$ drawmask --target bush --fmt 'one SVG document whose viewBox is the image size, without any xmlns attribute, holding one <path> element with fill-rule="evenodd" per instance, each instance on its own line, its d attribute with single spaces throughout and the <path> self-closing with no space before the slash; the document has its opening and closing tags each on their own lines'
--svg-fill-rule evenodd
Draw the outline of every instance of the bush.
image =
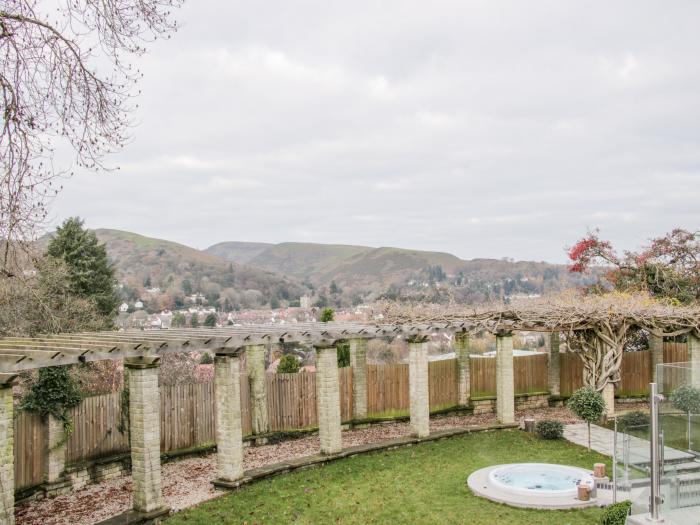
<svg viewBox="0 0 700 525">
<path fill-rule="evenodd" d="M 213 364 L 214 360 L 211 354 L 207 352 L 204 352 L 201 357 L 200 360 L 200 364 Z"/>
<path fill-rule="evenodd" d="M 540 438 L 550 440 L 561 439 L 563 436 L 564 426 L 562 422 L 558 420 L 542 420 L 537 423 L 535 429 Z"/>
<path fill-rule="evenodd" d="M 618 417 L 618 429 L 623 430 L 629 429 L 635 427 L 640 427 L 649 425 L 650 421 L 650 417 L 647 413 L 640 411 L 633 411 Z"/>
<path fill-rule="evenodd" d="M 700 412 L 700 389 L 697 388 L 690 385 L 684 385 L 673 391 L 670 396 L 670 401 L 675 408 L 687 414 L 696 414 Z"/>
<path fill-rule="evenodd" d="M 320 317 L 320 321 L 325 323 L 326 322 L 330 322 L 334 320 L 334 316 L 335 312 L 332 308 L 324 308 L 321 312 Z"/>
<path fill-rule="evenodd" d="M 350 366 L 350 343 L 339 343 L 336 348 L 337 348 L 337 357 L 338 367 L 342 368 Z"/>
<path fill-rule="evenodd" d="M 588 449 L 590 452 L 590 424 L 600 419 L 604 413 L 605 407 L 605 402 L 601 393 L 588 385 L 574 392 L 567 403 L 568 408 L 578 417 L 587 422 L 588 426 Z"/>
<path fill-rule="evenodd" d="M 299 372 L 300 368 L 300 364 L 298 358 L 291 354 L 284 354 L 281 358 L 279 364 L 277 368 L 277 373 L 295 373 Z"/>
<path fill-rule="evenodd" d="M 605 507 L 605 508 L 600 518 L 599 525 L 624 525 L 629 514 L 632 505 L 631 501 L 622 501 Z"/>
</svg>

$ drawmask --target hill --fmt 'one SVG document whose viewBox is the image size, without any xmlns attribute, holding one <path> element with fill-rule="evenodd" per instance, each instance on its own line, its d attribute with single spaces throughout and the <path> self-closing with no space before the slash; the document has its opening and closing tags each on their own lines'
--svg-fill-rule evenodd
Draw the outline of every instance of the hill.
<svg viewBox="0 0 700 525">
<path fill-rule="evenodd" d="M 245 264 L 262 252 L 273 245 L 268 243 L 246 242 L 224 242 L 213 245 L 206 250 L 207 252 L 227 260 L 241 264 Z"/>
<path fill-rule="evenodd" d="M 298 279 L 315 287 L 321 303 L 327 300 L 331 303 L 341 304 L 384 297 L 423 300 L 442 300 L 450 298 L 471 302 L 478 302 L 504 298 L 520 294 L 528 295 L 543 294 L 585 284 L 587 278 L 568 272 L 565 266 L 541 262 L 486 259 L 463 260 L 449 253 L 424 251 L 385 247 L 378 248 L 348 245 L 332 245 L 292 242 L 255 247 L 261 251 L 246 261 L 248 265 Z M 240 243 L 219 243 L 205 251 L 234 260 Z"/>
<path fill-rule="evenodd" d="M 110 259 L 115 265 L 125 298 L 132 300 L 148 296 L 146 289 L 160 288 L 160 293 L 152 292 L 154 308 L 182 306 L 185 302 L 185 296 L 195 293 L 202 293 L 209 304 L 224 306 L 253 308 L 290 299 L 298 299 L 306 290 L 289 278 L 224 259 L 211 253 L 197 250 L 175 242 L 147 237 L 129 232 L 107 229 L 99 229 L 94 231 L 101 242 L 105 243 Z"/>
</svg>

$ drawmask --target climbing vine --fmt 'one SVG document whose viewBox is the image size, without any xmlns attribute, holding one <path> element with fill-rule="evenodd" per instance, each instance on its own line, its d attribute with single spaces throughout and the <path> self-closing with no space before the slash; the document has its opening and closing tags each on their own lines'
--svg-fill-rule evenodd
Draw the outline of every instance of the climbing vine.
<svg viewBox="0 0 700 525">
<path fill-rule="evenodd" d="M 62 422 L 64 430 L 63 440 L 54 446 L 60 446 L 65 442 L 73 431 L 73 422 L 68 412 L 80 403 L 84 397 L 71 373 L 68 366 L 57 366 L 39 369 L 36 378 L 30 383 L 29 388 L 20 403 L 19 409 L 38 414 L 43 418 L 51 416 Z"/>
</svg>

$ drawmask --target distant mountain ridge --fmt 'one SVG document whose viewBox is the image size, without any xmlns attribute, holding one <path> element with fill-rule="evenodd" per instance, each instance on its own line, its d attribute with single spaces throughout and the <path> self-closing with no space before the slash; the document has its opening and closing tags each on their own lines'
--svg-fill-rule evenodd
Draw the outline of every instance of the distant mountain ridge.
<svg viewBox="0 0 700 525">
<path fill-rule="evenodd" d="M 285 242 L 278 244 L 251 243 L 223 242 L 206 249 L 210 253 L 218 255 L 232 261 L 242 261 L 251 266 L 298 279 L 320 289 L 334 283 L 342 289 L 350 289 L 355 295 L 376 297 L 390 291 L 389 296 L 403 297 L 408 296 L 424 300 L 437 299 L 433 284 L 443 282 L 457 290 L 456 298 L 469 301 L 491 300 L 517 294 L 541 294 L 587 284 L 587 278 L 568 272 L 566 266 L 543 262 L 488 259 L 463 260 L 449 253 L 385 247 L 376 248 L 363 246 Z M 430 287 L 429 294 L 424 288 Z"/>
</svg>

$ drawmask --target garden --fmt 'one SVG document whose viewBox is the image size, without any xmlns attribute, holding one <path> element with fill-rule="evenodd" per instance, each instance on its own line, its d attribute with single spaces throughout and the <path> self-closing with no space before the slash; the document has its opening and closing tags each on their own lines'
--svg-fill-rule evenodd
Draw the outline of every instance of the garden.
<svg viewBox="0 0 700 525">
<path fill-rule="evenodd" d="M 492 502 L 472 494 L 466 483 L 468 475 L 478 469 L 495 464 L 519 462 L 547 462 L 591 468 L 595 462 L 609 462 L 608 458 L 562 440 L 546 440 L 518 430 L 501 430 L 471 434 L 403 448 L 347 458 L 316 469 L 300 471 L 264 480 L 176 514 L 165 523 L 169 525 L 187 524 L 191 525 L 248 523 L 453 523 L 488 524 L 500 523 L 519 524 L 590 524 L 599 521 L 602 510 L 594 507 L 585 509 L 548 511 L 516 508 Z"/>
</svg>

